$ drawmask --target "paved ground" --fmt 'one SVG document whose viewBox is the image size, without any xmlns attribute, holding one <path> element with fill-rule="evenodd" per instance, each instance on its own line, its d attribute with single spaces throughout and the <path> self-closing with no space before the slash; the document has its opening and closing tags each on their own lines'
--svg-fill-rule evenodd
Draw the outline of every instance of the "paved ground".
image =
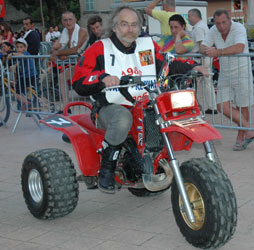
<svg viewBox="0 0 254 250">
<path fill-rule="evenodd" d="M 41 221 L 33 217 L 27 209 L 22 196 L 20 181 L 21 164 L 26 155 L 38 149 L 53 147 L 65 150 L 76 163 L 71 145 L 65 144 L 61 139 L 61 134 L 46 127 L 39 130 L 31 118 L 22 117 L 15 134 L 10 133 L 17 115 L 13 113 L 9 123 L 9 128 L 0 127 L 0 234 L 0 250 L 7 250 L 48 250 L 89 250 L 190 250 L 194 248 L 187 243 L 178 230 L 172 211 L 170 199 L 171 191 L 155 197 L 145 198 L 139 198 L 132 195 L 125 189 L 114 195 L 101 194 L 98 190 L 87 190 L 84 184 L 80 182 L 80 195 L 78 205 L 74 212 L 65 217 L 51 221 Z M 238 224 L 236 232 L 232 240 L 220 249 L 226 250 L 253 249 L 254 243 L 254 214 L 253 209 L 254 205 L 253 190 L 254 168 L 253 161 L 254 143 L 242 152 L 233 152 L 232 148 L 235 138 L 235 131 L 220 130 L 224 139 L 215 143 L 219 155 L 224 168 L 232 182 L 236 194 L 238 205 Z M 203 155 L 202 147 L 196 145 L 191 151 L 184 154 L 179 154 L 180 160 Z"/>
</svg>

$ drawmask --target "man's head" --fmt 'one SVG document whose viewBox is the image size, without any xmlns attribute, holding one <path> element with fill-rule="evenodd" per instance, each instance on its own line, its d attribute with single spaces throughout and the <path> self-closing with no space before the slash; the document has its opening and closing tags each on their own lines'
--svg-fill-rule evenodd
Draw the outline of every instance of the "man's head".
<svg viewBox="0 0 254 250">
<path fill-rule="evenodd" d="M 75 28 L 76 18 L 73 12 L 67 11 L 63 13 L 62 16 L 62 23 L 64 27 L 68 30 L 73 30 Z"/>
<path fill-rule="evenodd" d="M 109 33 L 115 32 L 115 33 L 117 37 L 125 47 L 129 47 L 133 41 L 135 41 L 139 35 L 141 31 L 142 21 L 140 14 L 135 10 L 132 8 L 128 6 L 121 6 L 115 10 L 112 16 L 111 23 L 111 28 Z"/>
<path fill-rule="evenodd" d="M 34 24 L 32 18 L 28 17 L 27 17 L 23 19 L 24 30 L 27 31 L 35 29 L 34 28 Z"/>
<path fill-rule="evenodd" d="M 56 33 L 59 29 L 57 25 L 55 26 L 54 27 L 54 31 L 56 31 Z"/>
<path fill-rule="evenodd" d="M 162 6 L 163 10 L 168 11 L 174 12 L 175 11 L 176 3 L 175 5 L 175 0 L 162 0 Z"/>
<path fill-rule="evenodd" d="M 228 32 L 229 33 L 231 26 L 231 21 L 228 11 L 224 9 L 219 9 L 217 10 L 216 10 L 213 16 L 214 20 L 214 22 L 218 30 L 221 34 L 223 36 L 227 36 Z"/>
<path fill-rule="evenodd" d="M 88 23 L 87 24 L 88 30 L 90 30 L 96 37 L 97 38 L 101 38 L 102 34 L 103 34 L 102 19 L 100 16 L 96 15 L 97 16 L 93 16 L 88 19 Z"/>
<path fill-rule="evenodd" d="M 26 39 L 20 38 L 18 40 L 17 38 L 16 45 L 16 49 L 18 53 L 24 53 L 27 49 L 27 42 L 24 40 Z"/>
<path fill-rule="evenodd" d="M 193 26 L 197 23 L 202 19 L 202 16 L 200 10 L 196 9 L 192 9 L 188 11 L 188 19 L 191 25 Z"/>
<path fill-rule="evenodd" d="M 179 32 L 186 29 L 186 23 L 184 19 L 181 15 L 177 14 L 174 15 L 169 18 L 169 24 L 171 32 L 174 38 Z"/>
<path fill-rule="evenodd" d="M 50 25 L 49 30 L 50 33 L 54 32 L 54 29 L 52 25 L 51 27 Z"/>
</svg>

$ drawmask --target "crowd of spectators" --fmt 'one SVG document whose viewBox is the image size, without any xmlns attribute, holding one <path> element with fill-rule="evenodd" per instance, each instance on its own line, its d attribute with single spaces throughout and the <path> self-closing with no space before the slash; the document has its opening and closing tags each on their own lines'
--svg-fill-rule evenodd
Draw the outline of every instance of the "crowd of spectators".
<svg viewBox="0 0 254 250">
<path fill-rule="evenodd" d="M 158 20 L 161 25 L 161 32 L 163 36 L 158 42 L 161 52 L 170 52 L 175 54 L 198 53 L 202 53 L 207 57 L 218 57 L 228 55 L 232 55 L 244 52 L 248 52 L 248 44 L 243 44 L 247 41 L 246 30 L 239 24 L 237 28 L 243 32 L 242 40 L 235 44 L 231 44 L 235 49 L 228 48 L 227 35 L 233 35 L 229 33 L 223 38 L 223 32 L 219 28 L 220 23 L 215 24 L 213 28 L 209 30 L 206 24 L 202 21 L 201 12 L 197 9 L 192 9 L 188 11 L 188 21 L 175 10 L 175 0 L 153 0 L 145 9 L 146 14 Z M 42 40 L 51 43 L 53 49 L 49 51 L 50 57 L 50 61 L 55 62 L 56 59 L 61 60 L 66 60 L 69 55 L 82 54 L 88 47 L 104 37 L 104 29 L 101 16 L 96 15 L 90 17 L 87 22 L 87 29 L 79 26 L 76 22 L 75 15 L 71 12 L 65 12 L 62 16 L 62 20 L 63 30 L 61 34 L 57 26 L 50 26 L 43 39 L 39 30 L 35 28 L 33 21 L 30 17 L 24 18 L 23 23 L 25 29 L 18 32 L 13 32 L 10 26 L 4 20 L 4 16 L 0 21 L 0 58 L 2 58 L 3 65 L 6 65 L 6 59 L 11 52 L 15 51 L 15 43 L 20 39 L 24 39 L 27 43 L 26 48 L 27 52 L 32 55 L 38 55 Z M 209 85 L 210 78 L 206 78 L 207 103 L 208 109 L 206 113 L 215 114 L 221 110 L 221 102 L 217 102 L 217 108 L 213 86 Z M 239 132 L 234 150 L 244 150 L 248 144 L 254 139 L 250 133 Z M 70 82 L 65 79 L 59 79 L 62 98 L 64 104 L 68 104 L 68 94 L 64 91 Z M 222 33 L 223 42 L 216 44 L 217 40 L 207 41 L 207 34 L 211 34 L 213 30 L 219 37 Z M 221 11 L 218 16 L 223 16 L 228 23 L 228 28 L 237 26 L 231 20 L 227 12 Z M 35 60 L 36 73 L 38 78 L 39 67 Z M 160 2 L 162 5 L 162 10 L 157 10 L 156 7 Z M 242 117 L 236 111 L 240 109 L 237 105 L 235 113 L 237 117 Z M 210 68 L 210 63 L 203 62 L 207 69 Z M 189 22 L 193 27 L 191 32 L 187 26 Z M 201 50 L 202 45 L 208 46 L 207 50 Z M 249 120 L 246 116 L 239 119 L 242 121 Z M 223 100 L 224 113 L 226 109 L 224 102 L 232 100 Z M 233 119 L 239 126 L 238 118 Z M 72 71 L 72 66 L 67 69 Z M 223 80 L 220 76 L 219 83 Z M 245 112 L 244 107 L 239 107 Z M 72 77 L 72 73 L 67 75 Z M 245 49 L 238 50 L 243 47 Z M 208 100 L 210 95 L 212 98 Z"/>
</svg>

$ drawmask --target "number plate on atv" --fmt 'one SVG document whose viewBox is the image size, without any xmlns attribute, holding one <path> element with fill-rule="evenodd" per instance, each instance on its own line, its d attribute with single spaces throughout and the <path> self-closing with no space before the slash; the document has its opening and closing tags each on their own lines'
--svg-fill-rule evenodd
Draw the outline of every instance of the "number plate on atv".
<svg viewBox="0 0 254 250">
<path fill-rule="evenodd" d="M 43 119 L 43 123 L 44 122 L 52 126 L 57 128 L 62 127 L 62 128 L 67 127 L 73 126 L 73 124 L 69 121 L 57 115 L 56 116 L 52 116 L 45 119 Z"/>
</svg>

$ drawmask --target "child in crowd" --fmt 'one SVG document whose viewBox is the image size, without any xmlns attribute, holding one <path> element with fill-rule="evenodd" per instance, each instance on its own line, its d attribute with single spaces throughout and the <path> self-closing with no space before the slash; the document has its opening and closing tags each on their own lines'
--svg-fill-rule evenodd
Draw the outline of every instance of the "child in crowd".
<svg viewBox="0 0 254 250">
<path fill-rule="evenodd" d="M 7 57 L 10 53 L 13 53 L 13 45 L 8 42 L 3 42 L 2 45 L 2 51 L 0 53 L 0 58 L 2 61 L 4 67 L 6 67 Z"/>
<path fill-rule="evenodd" d="M 15 87 L 16 97 L 19 101 L 18 104 L 18 108 L 20 108 L 19 106 L 21 105 L 27 107 L 25 106 L 29 104 L 27 101 L 26 92 L 27 94 L 27 87 L 34 87 L 35 84 L 36 72 L 34 61 L 32 58 L 27 58 L 23 57 L 25 58 L 17 58 L 16 60 L 15 67 L 16 83 Z M 14 56 L 29 56 L 30 54 L 27 50 L 27 43 L 23 38 L 19 38 L 16 42 L 16 52 L 9 55 L 9 57 Z"/>
</svg>

